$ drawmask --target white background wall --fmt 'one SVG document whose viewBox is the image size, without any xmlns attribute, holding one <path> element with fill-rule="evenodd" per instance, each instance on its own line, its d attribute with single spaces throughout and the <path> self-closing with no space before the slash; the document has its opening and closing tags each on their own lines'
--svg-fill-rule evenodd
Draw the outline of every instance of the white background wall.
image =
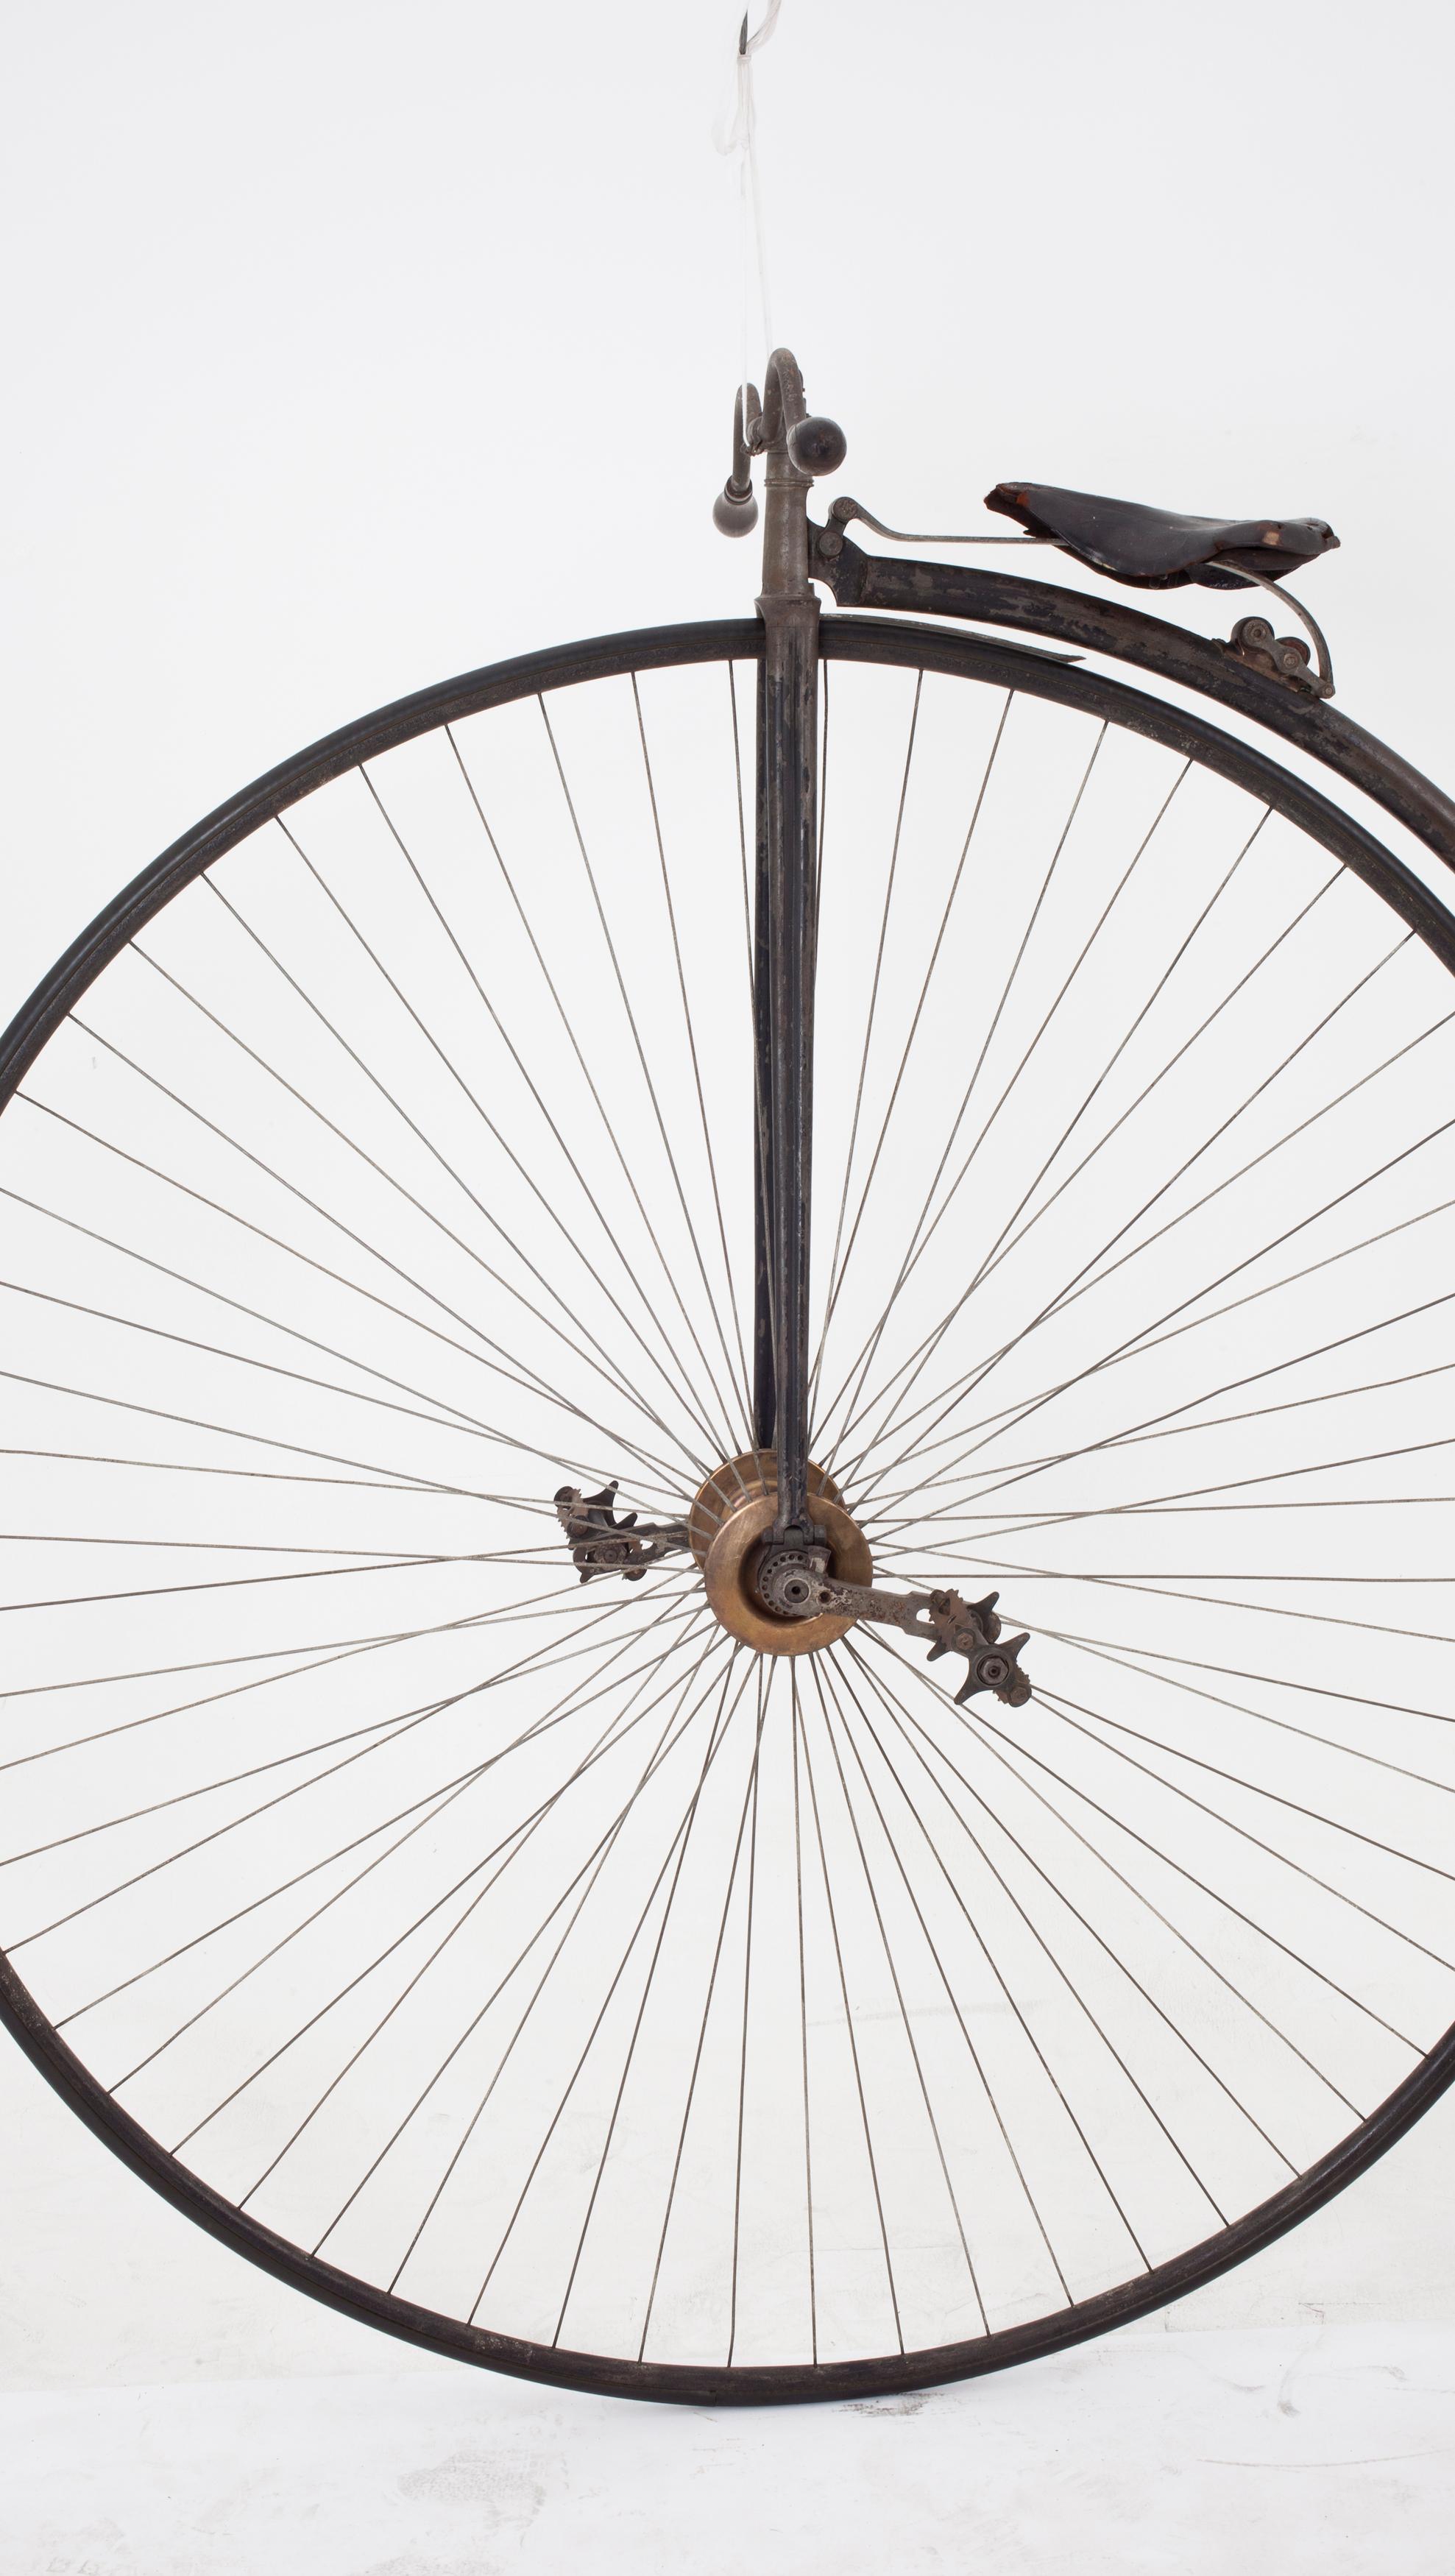
<svg viewBox="0 0 1455 2576">
<path fill-rule="evenodd" d="M 248 9 L 86 1 L 67 9 L 13 8 L 5 41 L 6 661 L 0 1021 L 110 892 L 230 789 L 352 713 L 446 673 L 575 634 L 744 608 L 753 566 L 709 527 L 739 349 L 736 202 L 709 135 L 733 41 L 734 0 L 561 0 L 526 10 L 482 0 L 252 0 Z M 1343 704 L 1440 776 L 1452 773 L 1449 497 L 1452 20 L 1436 6 L 1325 0 L 1315 14 L 1249 0 L 1023 0 L 1013 11 L 934 0 L 790 0 L 758 78 L 776 325 L 851 441 L 847 486 L 899 524 L 964 524 L 989 483 L 1019 473 L 1216 512 L 1310 511 L 1332 519 L 1344 548 L 1309 584 L 1334 644 Z M 0 2378 L 13 2387 L 407 2369 L 411 2359 L 256 2276 L 134 2185 L 8 2050 L 0 2055 Z M 1320 2219 L 1177 2312 L 1175 2325 L 1455 2318 L 1455 2219 L 1446 2185 L 1455 2109 L 1444 2109 Z"/>
</svg>

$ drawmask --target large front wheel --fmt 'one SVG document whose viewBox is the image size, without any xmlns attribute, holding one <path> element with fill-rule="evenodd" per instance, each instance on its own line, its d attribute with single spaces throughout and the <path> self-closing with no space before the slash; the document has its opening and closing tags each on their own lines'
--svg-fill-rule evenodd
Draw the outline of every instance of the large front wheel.
<svg viewBox="0 0 1455 2576">
<path fill-rule="evenodd" d="M 5 1041 L 4 1837 L 0 1897 L 9 2023 L 72 2106 L 151 2182 L 237 2249 L 328 2302 L 448 2353 L 572 2385 L 723 2402 L 882 2390 L 995 2367 L 1143 2312 L 1263 2243 L 1374 2157 L 1450 2078 L 1455 1975 L 1448 1531 L 1454 1438 L 1451 917 L 1354 822 L 1237 742 L 1113 682 L 982 638 L 825 621 L 811 1344 L 813 1474 L 877 1578 L 988 1591 L 1029 1635 L 1030 1704 L 956 1703 L 913 1639 L 844 1621 L 802 1653 L 736 1619 L 702 1548 L 579 1584 L 551 1498 L 563 1483 L 671 1525 L 714 1490 L 752 1504 L 754 1315 L 753 625 L 670 630 L 542 656 L 424 694 L 303 755 L 181 842 L 77 944 Z"/>
</svg>

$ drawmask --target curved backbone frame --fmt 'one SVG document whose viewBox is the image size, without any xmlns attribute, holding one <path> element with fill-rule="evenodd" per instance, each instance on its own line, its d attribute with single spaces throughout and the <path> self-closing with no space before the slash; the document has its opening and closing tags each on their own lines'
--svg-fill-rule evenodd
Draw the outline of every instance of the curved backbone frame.
<svg viewBox="0 0 1455 2576">
<path fill-rule="evenodd" d="M 973 2376 L 1076 2344 L 1188 2294 L 1276 2239 L 1373 2165 L 1455 2081 L 1455 2025 L 1350 2138 L 1227 2230 L 1130 2282 L 1052 2315 L 964 2343 L 834 2364 L 716 2366 L 639 2362 L 572 2352 L 468 2326 L 368 2285 L 306 2253 L 237 2209 L 163 2150 L 101 2087 L 0 1955 L 0 2020 L 69 2108 L 136 2174 L 197 2225 L 274 2277 L 361 2322 L 452 2358 L 553 2385 L 675 2403 L 760 2405 L 888 2394 Z M 278 766 L 210 814 L 137 877 L 75 941 L 0 1038 L 0 1111 L 50 1035 L 112 957 L 185 885 L 281 811 L 354 766 L 441 725 L 533 693 L 638 670 L 761 655 L 762 626 L 737 620 L 651 629 L 534 654 L 451 679 L 371 713 Z M 852 601 L 1016 626 L 1115 657 L 1218 700 L 1299 745 L 1369 795 L 1455 868 L 1455 806 L 1431 783 L 1347 719 L 1238 663 L 1206 639 L 1088 595 L 954 567 L 886 563 L 845 544 L 836 570 Z M 825 620 L 821 640 L 826 659 L 902 664 L 1018 688 L 1116 721 L 1200 762 L 1265 799 L 1351 867 L 1406 919 L 1455 974 L 1455 917 L 1371 834 L 1321 794 L 1201 718 L 1077 666 L 995 639 L 857 617 Z"/>
<path fill-rule="evenodd" d="M 1227 644 L 1184 629 L 1121 601 L 1103 601 L 1087 593 L 979 568 L 871 556 L 833 528 L 810 527 L 810 573 L 845 608 L 956 618 L 1053 637 L 1061 644 L 1122 660 L 1156 677 L 1207 696 L 1285 739 L 1366 794 L 1420 839 L 1446 864 L 1455 867 L 1455 801 L 1385 745 L 1334 707 L 1242 660 Z"/>
</svg>

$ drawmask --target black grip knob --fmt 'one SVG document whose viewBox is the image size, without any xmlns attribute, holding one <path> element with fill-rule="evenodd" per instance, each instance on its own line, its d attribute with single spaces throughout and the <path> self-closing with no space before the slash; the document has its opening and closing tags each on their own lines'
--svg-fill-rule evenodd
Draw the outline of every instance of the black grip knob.
<svg viewBox="0 0 1455 2576">
<path fill-rule="evenodd" d="M 719 532 L 727 536 L 740 537 L 748 535 L 757 524 L 759 514 L 757 501 L 750 488 L 738 491 L 730 481 L 715 500 L 713 507 L 713 521 Z"/>
<path fill-rule="evenodd" d="M 810 415 L 795 425 L 788 435 L 788 449 L 792 462 L 801 471 L 816 477 L 836 473 L 844 462 L 847 450 L 846 437 L 838 424 L 825 416 Z"/>
</svg>

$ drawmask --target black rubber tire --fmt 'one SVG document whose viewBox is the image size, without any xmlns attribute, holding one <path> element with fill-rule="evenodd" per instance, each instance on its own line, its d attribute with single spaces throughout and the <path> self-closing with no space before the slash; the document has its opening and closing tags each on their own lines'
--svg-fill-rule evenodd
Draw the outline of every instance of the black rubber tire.
<svg viewBox="0 0 1455 2576">
<path fill-rule="evenodd" d="M 883 2395 L 971 2376 L 1053 2352 L 1145 2315 L 1217 2277 L 1280 2236 L 1366 2171 L 1455 2080 L 1455 2027 L 1363 2123 L 1309 2170 L 1225 2230 L 1118 2288 L 1014 2328 L 931 2349 L 838 2363 L 724 2367 L 635 2362 L 549 2347 L 475 2328 L 388 2294 L 306 2253 L 234 2208 L 187 2170 L 108 2096 L 0 1955 L 0 2019 L 61 2098 L 123 2162 L 177 2209 L 264 2271 L 349 2316 L 448 2357 L 560 2386 L 661 2401 L 712 2405 L 782 2403 Z M 449 680 L 378 710 L 296 755 L 215 810 L 138 876 L 75 941 L 0 1038 L 0 1112 L 47 1040 L 123 945 L 199 874 L 273 816 L 358 763 L 452 721 L 535 693 L 632 671 L 758 657 L 762 629 L 747 620 L 648 629 L 530 655 Z M 1307 784 L 1209 722 L 1091 670 L 986 636 L 866 618 L 824 619 L 824 658 L 932 670 L 1056 701 L 1140 734 L 1253 792 L 1354 871 L 1455 973 L 1455 919 L 1406 866 L 1360 824 Z M 1370 780 L 1386 762 L 1389 809 L 1407 813 L 1406 767 L 1361 736 Z"/>
</svg>

